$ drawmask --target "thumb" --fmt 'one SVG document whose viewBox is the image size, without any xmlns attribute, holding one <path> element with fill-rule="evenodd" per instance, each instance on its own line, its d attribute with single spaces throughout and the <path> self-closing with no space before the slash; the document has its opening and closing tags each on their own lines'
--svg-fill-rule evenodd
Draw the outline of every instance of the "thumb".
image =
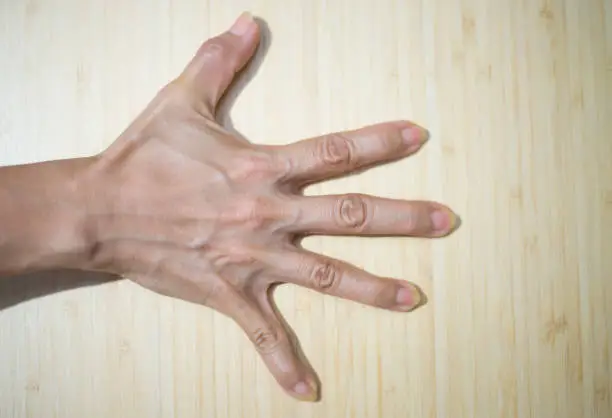
<svg viewBox="0 0 612 418">
<path fill-rule="evenodd" d="M 199 49 L 194 57 L 185 69 L 181 77 L 189 86 L 197 97 L 200 106 L 203 106 L 205 111 L 212 116 L 219 101 L 233 80 L 236 74 L 246 65 L 253 55 L 259 42 L 259 27 L 250 14 L 245 12 L 237 19 L 229 30 L 206 41 Z"/>
</svg>

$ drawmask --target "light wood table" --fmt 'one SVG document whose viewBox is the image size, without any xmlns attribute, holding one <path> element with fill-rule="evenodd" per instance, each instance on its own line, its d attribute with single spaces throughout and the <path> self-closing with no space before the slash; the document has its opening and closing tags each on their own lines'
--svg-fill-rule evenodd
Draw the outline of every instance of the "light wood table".
<svg viewBox="0 0 612 418">
<path fill-rule="evenodd" d="M 0 0 L 0 164 L 11 164 L 92 154 L 106 147 L 166 82 L 177 74 L 204 39 L 225 29 L 245 9 L 268 22 L 264 44 L 242 84 L 229 116 L 234 127 L 254 142 L 285 143 L 309 136 L 396 119 L 411 119 L 429 128 L 433 138 L 417 156 L 369 172 L 312 188 L 307 193 L 362 192 L 397 198 L 441 200 L 461 214 L 463 225 L 452 237 L 435 241 L 419 239 L 315 238 L 305 241 L 306 247 L 350 261 L 380 275 L 404 277 L 423 285 L 430 303 L 413 314 L 392 314 L 285 285 L 278 294 L 278 303 L 323 382 L 323 400 L 316 404 L 297 403 L 280 391 L 243 334 L 231 321 L 207 309 L 158 296 L 124 280 L 33 298 L 49 289 L 79 285 L 95 276 L 43 276 L 0 284 L 0 417 L 209 417 L 288 418 L 311 417 L 569 418 L 612 417 L 612 2 L 605 0 L 326 0 Z"/>
</svg>

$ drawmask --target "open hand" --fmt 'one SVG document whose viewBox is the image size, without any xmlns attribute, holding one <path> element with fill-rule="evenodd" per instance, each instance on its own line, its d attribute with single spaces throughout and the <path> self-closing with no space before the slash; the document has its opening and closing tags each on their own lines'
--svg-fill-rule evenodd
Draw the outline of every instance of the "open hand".
<svg viewBox="0 0 612 418">
<path fill-rule="evenodd" d="M 318 395 L 314 372 L 302 361 L 271 300 L 270 287 L 279 283 L 291 283 L 357 302 L 391 310 L 407 312 L 421 304 L 421 293 L 415 285 L 398 279 L 378 277 L 349 264 L 301 249 L 297 240 L 308 234 L 375 236 L 384 235 L 440 237 L 454 231 L 457 217 L 443 204 L 423 201 L 403 201 L 358 194 L 305 197 L 301 192 L 305 186 L 407 156 L 417 151 L 427 139 L 427 131 L 411 122 L 397 121 L 304 140 L 284 146 L 267 146 L 248 143 L 223 128 L 214 118 L 217 104 L 239 70 L 245 66 L 256 50 L 260 28 L 248 15 L 241 16 L 229 31 L 205 42 L 180 76 L 164 87 L 145 110 L 109 148 L 94 158 L 89 172 L 102 186 L 96 188 L 89 209 L 95 242 L 91 250 L 91 268 L 123 275 L 158 293 L 208 306 L 232 318 L 243 328 L 279 384 L 291 395 L 301 400 L 315 400 Z"/>
</svg>

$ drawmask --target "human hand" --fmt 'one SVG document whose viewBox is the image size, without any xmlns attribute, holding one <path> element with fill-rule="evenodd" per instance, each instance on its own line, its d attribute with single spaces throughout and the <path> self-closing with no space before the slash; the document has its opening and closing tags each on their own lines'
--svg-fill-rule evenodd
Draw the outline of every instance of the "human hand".
<svg viewBox="0 0 612 418">
<path fill-rule="evenodd" d="M 146 109 L 108 149 L 94 158 L 87 176 L 97 182 L 88 205 L 89 229 L 96 242 L 91 248 L 88 268 L 122 275 L 158 293 L 211 307 L 235 320 L 252 341 L 271 373 L 288 394 L 303 400 L 316 400 L 317 386 L 314 373 L 298 356 L 295 344 L 275 310 L 268 290 L 277 283 L 293 283 L 327 294 L 385 309 L 408 312 L 422 302 L 420 290 L 410 282 L 376 276 L 344 262 L 302 249 L 297 242 L 304 235 L 381 235 L 439 237 L 449 234 L 456 227 L 456 216 L 444 204 L 422 201 L 402 201 L 358 194 L 334 196 L 302 196 L 304 186 L 405 157 L 417 151 L 427 138 L 427 131 L 410 122 L 397 121 L 305 140 L 283 146 L 266 146 L 247 143 L 222 127 L 215 119 L 216 106 L 238 71 L 248 63 L 259 41 L 259 26 L 247 15 L 243 15 L 229 31 L 205 42 L 180 76 L 162 89 Z"/>
</svg>

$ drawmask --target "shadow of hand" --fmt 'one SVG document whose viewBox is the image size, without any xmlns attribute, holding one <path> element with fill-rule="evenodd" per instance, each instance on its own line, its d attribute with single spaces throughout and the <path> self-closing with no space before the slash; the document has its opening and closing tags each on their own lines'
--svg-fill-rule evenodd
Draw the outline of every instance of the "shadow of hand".
<svg viewBox="0 0 612 418">
<path fill-rule="evenodd" d="M 26 275 L 8 277 L 0 279 L 0 311 L 32 299 L 42 297 L 47 295 L 81 287 L 98 285 L 121 279 L 122 277 L 110 274 L 94 272 L 87 272 L 71 270 L 61 270 L 48 272 L 25 274 Z"/>
</svg>

